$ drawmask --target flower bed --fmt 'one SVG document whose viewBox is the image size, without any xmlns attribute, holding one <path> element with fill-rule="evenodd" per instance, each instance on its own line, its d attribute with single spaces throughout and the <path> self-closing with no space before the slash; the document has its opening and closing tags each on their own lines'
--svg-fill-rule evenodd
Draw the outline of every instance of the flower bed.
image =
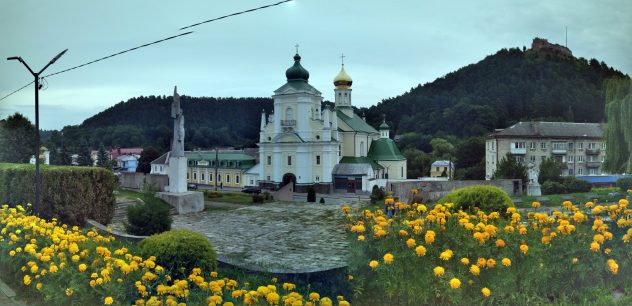
<svg viewBox="0 0 632 306">
<path fill-rule="evenodd" d="M 612 292 L 623 293 L 619 301 L 623 305 L 632 303 L 632 257 L 628 243 L 632 235 L 632 211 L 628 207 L 628 199 L 606 205 L 595 205 L 592 201 L 578 207 L 567 201 L 563 203 L 564 209 L 550 214 L 535 212 L 519 213 L 513 206 L 501 212 L 492 213 L 455 211 L 450 203 L 429 208 L 422 204 L 393 203 L 387 197 L 385 210 L 351 210 L 348 206 L 342 209 L 348 221 L 351 243 L 350 269 L 355 278 L 356 304 L 369 302 L 386 305 L 544 304 L 548 303 L 601 305 L 615 303 Z"/>
<path fill-rule="evenodd" d="M 69 227 L 54 220 L 48 221 L 29 215 L 21 205 L 14 208 L 3 205 L 0 211 L 0 264 L 14 272 L 21 280 L 21 290 L 29 296 L 40 298 L 53 305 L 191 305 L 232 305 L 236 304 L 255 305 L 333 305 L 334 301 L 315 292 L 297 292 L 295 285 L 290 283 L 276 284 L 274 280 L 271 284 L 250 288 L 248 283 L 240 284 L 236 280 L 220 277 L 217 272 L 194 268 L 186 279 L 173 279 L 165 269 L 156 263 L 154 257 L 144 258 L 135 255 L 135 246 L 127 242 L 118 241 L 112 236 L 99 234 L 96 229 L 82 231 L 77 227 Z M 337 297 L 337 305 L 350 305 L 341 297 Z"/>
</svg>

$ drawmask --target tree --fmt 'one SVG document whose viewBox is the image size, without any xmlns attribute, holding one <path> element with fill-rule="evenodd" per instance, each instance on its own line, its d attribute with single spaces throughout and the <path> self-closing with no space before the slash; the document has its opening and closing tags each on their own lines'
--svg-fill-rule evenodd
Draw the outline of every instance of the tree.
<svg viewBox="0 0 632 306">
<path fill-rule="evenodd" d="M 482 180 L 485 176 L 485 141 L 483 137 L 470 137 L 458 144 L 455 150 L 455 156 L 458 161 L 456 165 L 456 171 L 455 178 L 462 180 L 466 179 L 475 180 Z"/>
<path fill-rule="evenodd" d="M 430 168 L 431 162 L 431 157 L 427 154 L 420 150 L 412 148 L 402 151 L 402 155 L 406 156 L 407 162 L 407 178 L 418 178 L 428 176 Z"/>
<path fill-rule="evenodd" d="M 84 142 L 79 149 L 78 157 L 77 162 L 79 166 L 93 166 L 93 161 L 91 155 L 91 150 L 89 145 L 87 141 L 84 141 Z"/>
<path fill-rule="evenodd" d="M 539 184 L 543 184 L 546 181 L 552 181 L 559 182 L 561 179 L 560 174 L 561 176 L 561 163 L 553 157 L 550 157 L 543 160 L 540 165 L 539 169 L 538 180 Z"/>
<path fill-rule="evenodd" d="M 606 82 L 606 115 L 608 119 L 608 125 L 606 131 L 606 143 L 607 147 L 604 168 L 613 173 L 632 173 L 632 129 L 630 128 L 632 125 L 632 81 L 629 79 L 611 79 Z"/>
<path fill-rule="evenodd" d="M 453 156 L 454 152 L 454 145 L 449 142 L 445 139 L 441 138 L 433 138 L 430 142 L 431 145 L 433 150 L 432 153 L 437 159 L 449 159 Z"/>
<path fill-rule="evenodd" d="M 493 179 L 521 179 L 524 185 L 527 181 L 527 170 L 525 166 L 521 163 L 517 162 L 515 158 L 508 152 L 507 155 L 501 159 L 497 166 L 497 168 L 493 175 Z"/>
<path fill-rule="evenodd" d="M 109 158 L 107 153 L 102 143 L 99 147 L 99 149 L 97 155 L 96 165 L 100 167 L 106 167 L 108 164 L 109 166 Z"/>
<path fill-rule="evenodd" d="M 8 117 L 0 122 L 0 162 L 19 163 L 28 163 L 34 154 L 35 140 L 36 132 L 34 127 L 29 120 L 19 113 L 15 113 L 14 115 Z"/>
<path fill-rule="evenodd" d="M 136 169 L 136 172 L 140 172 L 146 174 L 151 172 L 151 162 L 161 156 L 162 154 L 159 150 L 153 147 L 147 147 L 143 149 L 143 150 L 138 161 L 138 165 Z"/>
</svg>

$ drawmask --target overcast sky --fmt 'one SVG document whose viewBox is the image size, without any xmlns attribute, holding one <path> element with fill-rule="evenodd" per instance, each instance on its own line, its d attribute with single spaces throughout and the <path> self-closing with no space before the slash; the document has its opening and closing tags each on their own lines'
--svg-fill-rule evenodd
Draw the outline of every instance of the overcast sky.
<svg viewBox="0 0 632 306">
<path fill-rule="evenodd" d="M 324 99 L 333 100 L 333 79 L 340 69 L 340 54 L 345 53 L 345 68 L 353 80 L 353 105 L 368 106 L 401 94 L 420 83 L 426 83 L 466 65 L 477 62 L 502 48 L 529 46 L 535 36 L 560 44 L 565 42 L 565 26 L 568 26 L 568 46 L 576 57 L 596 58 L 632 76 L 632 0 L 564 0 L 478 0 L 454 1 L 400 0 L 396 1 L 350 0 L 296 0 L 289 3 L 195 27 L 193 34 L 128 53 L 72 71 L 47 78 L 48 87 L 40 93 L 40 123 L 42 129 L 58 129 L 66 125 L 80 124 L 83 120 L 121 101 L 140 95 L 170 95 L 177 84 L 180 94 L 192 96 L 235 97 L 270 97 L 273 91 L 285 83 L 285 71 L 291 64 L 297 42 L 303 65 L 310 73 L 309 82 L 323 93 Z M 202 1 L 112 0 L 108 1 L 62 0 L 53 1 L 29 0 L 3 0 L 0 18 L 0 98 L 29 82 L 33 78 L 19 62 L 3 60 L 10 56 L 21 56 L 34 70 L 39 70 L 61 50 L 68 48 L 68 52 L 45 73 L 51 73 L 142 44 L 182 33 L 179 28 L 201 21 L 275 2 L 280 0 Z M 32 85 L 0 102 L 0 119 L 18 111 L 33 119 L 34 90 Z"/>
</svg>

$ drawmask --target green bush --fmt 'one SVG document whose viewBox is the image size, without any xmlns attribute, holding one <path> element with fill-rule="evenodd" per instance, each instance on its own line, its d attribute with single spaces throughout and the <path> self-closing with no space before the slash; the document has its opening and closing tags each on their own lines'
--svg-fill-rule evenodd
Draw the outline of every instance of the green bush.
<svg viewBox="0 0 632 306">
<path fill-rule="evenodd" d="M 264 197 L 263 195 L 257 194 L 252 194 L 252 202 L 255 203 L 263 203 L 265 198 Z"/>
<path fill-rule="evenodd" d="M 384 189 L 379 187 L 376 185 L 374 185 L 371 192 L 370 199 L 372 204 L 376 204 L 379 200 L 380 201 L 384 200 L 386 194 Z"/>
<path fill-rule="evenodd" d="M 325 199 L 322 197 L 321 196 L 319 203 L 321 204 L 325 204 Z"/>
<path fill-rule="evenodd" d="M 114 215 L 115 201 L 114 190 L 116 183 L 116 179 L 111 171 L 100 167 L 54 166 L 47 165 L 42 165 L 40 170 L 41 176 L 41 201 L 40 216 L 47 219 L 55 217 L 64 223 L 71 225 L 84 225 L 87 219 L 93 219 L 102 224 L 108 224 Z M 0 167 L 0 202 L 12 205 L 28 203 L 34 203 L 35 199 L 34 172 L 34 165 L 26 164 L 10 164 L 2 163 Z"/>
<path fill-rule="evenodd" d="M 622 177 L 624 178 L 619 178 L 616 183 L 616 186 L 620 188 L 621 190 L 621 191 L 625 192 L 632 189 L 632 177 Z"/>
<path fill-rule="evenodd" d="M 592 186 L 589 182 L 576 178 L 572 176 L 567 176 L 562 179 L 562 183 L 567 193 L 573 193 L 588 192 L 591 190 Z"/>
<path fill-rule="evenodd" d="M 307 197 L 307 202 L 316 202 L 316 193 L 314 188 L 312 187 L 311 186 L 308 190 Z"/>
<path fill-rule="evenodd" d="M 562 194 L 566 193 L 566 189 L 564 185 L 561 183 L 548 180 L 550 181 L 545 181 L 541 186 L 542 195 L 543 194 L 547 195 L 552 194 Z"/>
<path fill-rule="evenodd" d="M 170 214 L 170 205 L 152 195 L 143 195 L 144 204 L 128 206 L 126 210 L 127 216 L 127 222 L 124 224 L 126 229 L 127 233 L 142 236 L 148 236 L 170 230 L 172 221 Z"/>
<path fill-rule="evenodd" d="M 139 245 L 142 257 L 156 256 L 156 262 L 172 273 L 172 277 L 176 278 L 185 279 L 193 268 L 200 268 L 206 272 L 215 271 L 217 267 L 216 258 L 217 256 L 212 246 L 205 236 L 193 231 L 187 230 L 173 230 L 146 238 Z"/>
<path fill-rule="evenodd" d="M 505 191 L 497 187 L 488 185 L 475 185 L 457 189 L 452 191 L 437 202 L 440 203 L 452 203 L 455 205 L 455 209 L 461 209 L 465 211 L 473 211 L 475 207 L 487 213 L 495 211 L 503 212 L 508 208 L 514 206 L 510 198 Z"/>
</svg>

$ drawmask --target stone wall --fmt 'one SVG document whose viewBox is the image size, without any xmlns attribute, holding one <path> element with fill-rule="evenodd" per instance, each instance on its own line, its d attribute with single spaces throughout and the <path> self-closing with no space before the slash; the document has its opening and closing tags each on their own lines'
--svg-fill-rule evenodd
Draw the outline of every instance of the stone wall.
<svg viewBox="0 0 632 306">
<path fill-rule="evenodd" d="M 501 188 L 511 196 L 522 195 L 522 184 L 521 180 L 501 179 L 503 180 L 477 180 L 455 181 L 429 181 L 415 180 L 393 181 L 388 181 L 386 191 L 392 192 L 394 197 L 399 197 L 399 199 L 407 202 L 411 200 L 410 190 L 414 188 L 418 190 L 424 201 L 431 200 L 438 200 L 454 189 L 475 185 L 492 185 Z"/>
<path fill-rule="evenodd" d="M 136 189 L 141 189 L 145 181 L 152 186 L 156 190 L 163 191 L 168 184 L 169 180 L 167 175 L 157 174 L 148 174 L 133 172 L 122 172 L 118 177 L 120 186 L 125 188 Z"/>
</svg>

